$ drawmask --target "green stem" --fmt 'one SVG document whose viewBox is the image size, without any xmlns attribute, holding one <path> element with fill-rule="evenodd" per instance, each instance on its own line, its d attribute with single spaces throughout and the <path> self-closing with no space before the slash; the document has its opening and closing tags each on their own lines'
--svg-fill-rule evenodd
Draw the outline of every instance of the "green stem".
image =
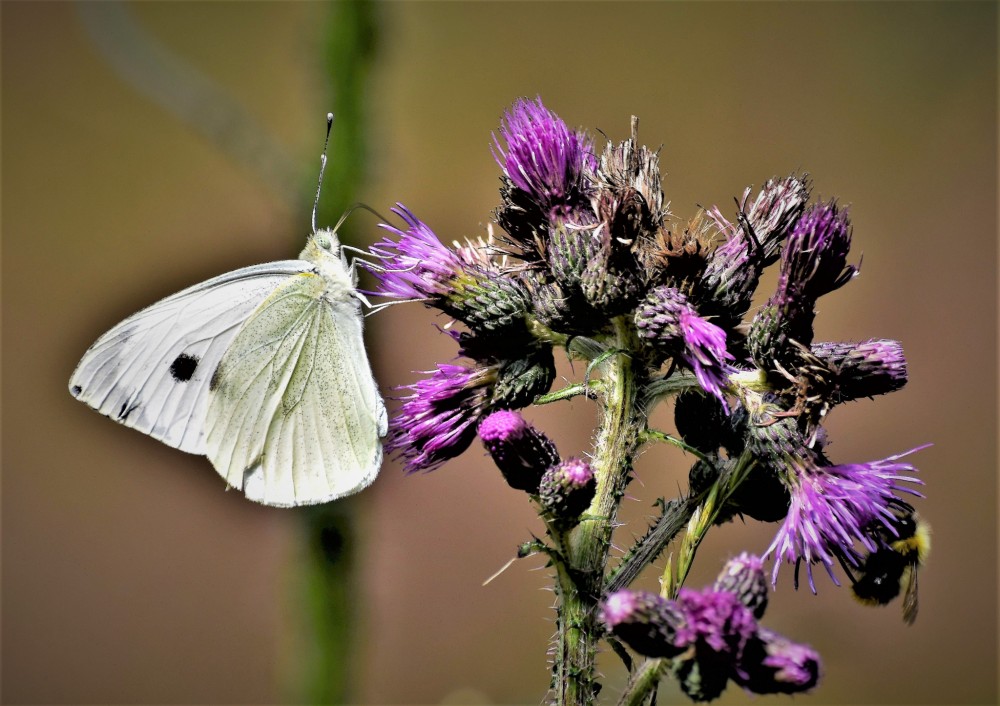
<svg viewBox="0 0 1000 706">
<path fill-rule="evenodd" d="M 626 587 L 650 564 L 658 557 L 673 539 L 689 522 L 692 515 L 701 502 L 699 497 L 673 500 L 665 506 L 663 514 L 649 530 L 621 560 L 607 580 L 604 592 L 609 594 Z"/>
<path fill-rule="evenodd" d="M 686 453 L 690 453 L 700 460 L 705 461 L 710 461 L 708 456 L 694 447 L 689 445 L 679 438 L 661 431 L 653 429 L 647 429 L 642 433 L 640 437 L 642 441 L 658 441 L 670 444 L 680 449 Z"/>
<path fill-rule="evenodd" d="M 643 706 L 653 688 L 657 685 L 665 670 L 666 664 L 664 660 L 658 659 L 647 659 L 639 667 L 633 675 L 618 702 L 618 706 Z"/>
<path fill-rule="evenodd" d="M 592 383 L 588 384 L 578 383 L 570 385 L 555 391 L 536 397 L 532 404 L 539 405 L 549 404 L 558 401 L 568 400 L 581 395 L 592 396 L 594 392 L 596 383 Z"/>
<path fill-rule="evenodd" d="M 564 562 L 556 562 L 559 605 L 557 638 L 558 644 L 553 676 L 557 702 L 561 706 L 593 705 L 595 697 L 595 661 L 598 642 L 602 632 L 597 619 L 597 608 L 602 595 L 604 571 L 608 559 L 611 537 L 617 513 L 631 470 L 632 459 L 640 442 L 639 431 L 645 427 L 645 419 L 638 401 L 637 367 L 630 352 L 640 350 L 628 321 L 615 320 L 615 339 L 608 347 L 620 350 L 602 363 L 602 407 L 592 461 L 597 481 L 595 497 L 581 523 L 563 539 Z"/>
</svg>

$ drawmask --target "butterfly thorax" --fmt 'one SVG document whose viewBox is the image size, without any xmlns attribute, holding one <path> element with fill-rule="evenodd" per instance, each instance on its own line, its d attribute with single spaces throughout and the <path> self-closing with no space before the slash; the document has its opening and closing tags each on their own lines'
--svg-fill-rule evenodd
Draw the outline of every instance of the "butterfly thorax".
<svg viewBox="0 0 1000 706">
<path fill-rule="evenodd" d="M 327 293 L 335 298 L 348 298 L 356 287 L 356 275 L 343 254 L 337 235 L 334 231 L 327 229 L 321 229 L 309 237 L 306 245 L 299 258 L 314 265 L 327 284 Z"/>
</svg>

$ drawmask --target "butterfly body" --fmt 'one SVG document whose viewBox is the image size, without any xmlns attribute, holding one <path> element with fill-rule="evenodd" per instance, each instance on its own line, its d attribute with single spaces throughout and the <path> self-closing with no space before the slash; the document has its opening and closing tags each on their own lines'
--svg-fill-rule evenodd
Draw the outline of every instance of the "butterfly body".
<svg viewBox="0 0 1000 706">
<path fill-rule="evenodd" d="M 380 468 L 387 423 L 384 404 L 375 384 L 363 345 L 361 305 L 354 272 L 343 255 L 335 232 L 323 229 L 312 234 L 299 258 L 238 269 L 177 293 L 124 320 L 105 334 L 87 351 L 70 380 L 70 393 L 105 415 L 186 452 L 207 455 L 229 486 L 241 489 L 251 499 L 274 507 L 323 503 L 360 490 L 370 484 Z"/>
</svg>

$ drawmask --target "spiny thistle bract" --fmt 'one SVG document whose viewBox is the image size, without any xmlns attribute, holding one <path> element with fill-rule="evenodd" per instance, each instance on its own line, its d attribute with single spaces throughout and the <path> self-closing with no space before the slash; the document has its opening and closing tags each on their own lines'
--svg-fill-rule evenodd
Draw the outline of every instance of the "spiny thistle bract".
<svg viewBox="0 0 1000 706">
<path fill-rule="evenodd" d="M 543 553 L 554 572 L 557 620 L 550 698 L 557 704 L 593 704 L 600 689 L 594 660 L 600 642 L 606 639 L 633 673 L 621 702 L 638 703 L 650 697 L 660 678 L 674 678 L 693 701 L 711 701 L 732 681 L 754 693 L 793 693 L 814 688 L 821 672 L 818 654 L 758 625 L 781 564 L 804 565 L 814 592 L 813 565 L 820 565 L 838 585 L 838 567 L 862 597 L 872 593 L 872 556 L 901 556 L 896 563 L 914 571 L 927 553 L 897 529 L 916 512 L 899 496 L 920 483 L 904 452 L 866 463 L 835 462 L 827 456 L 826 416 L 840 403 L 899 390 L 907 381 L 907 366 L 898 341 L 873 339 L 857 343 L 814 341 L 816 302 L 859 274 L 848 258 L 853 233 L 848 210 L 831 200 L 809 203 L 812 185 L 804 173 L 768 179 L 759 190 L 747 187 L 731 218 L 714 206 L 681 224 L 669 213 L 657 153 L 638 143 L 638 120 L 633 117 L 630 138 L 597 148 L 591 135 L 571 128 L 539 100 L 519 100 L 505 113 L 491 150 L 500 169 L 500 205 L 492 212 L 499 231 L 450 247 L 402 204 L 395 209 L 404 226 L 383 225 L 390 235 L 372 248 L 378 295 L 401 300 L 419 300 L 465 327 L 444 331 L 458 343 L 460 360 L 444 363 L 410 386 L 392 422 L 388 445 L 411 472 L 432 470 L 468 449 L 477 434 L 510 486 L 527 493 L 547 531 L 521 546 L 518 558 Z M 658 441 L 674 444 L 696 456 L 685 495 L 656 501 L 662 512 L 620 557 L 611 552 L 618 509 L 642 446 Z M 683 586 L 700 542 L 711 527 L 738 516 L 779 523 L 772 544 L 730 561 L 714 586 L 698 591 Z M 516 411 L 533 405 L 555 403 L 582 394 L 599 405 L 593 448 L 563 461 L 550 440 Z M 663 574 L 661 595 L 631 591 L 627 586 L 676 540 Z M 585 362 L 584 379 L 553 391 L 555 348 Z M 675 397 L 678 438 L 648 427 L 648 415 L 656 401 Z M 764 269 L 777 264 L 778 286 L 760 309 L 746 318 Z M 916 615 L 916 592 L 907 590 L 907 621 Z M 899 591 L 866 601 L 888 603 Z M 648 660 L 638 665 L 624 644 Z M 764 580 L 764 562 L 772 562 L 771 581 Z"/>
</svg>

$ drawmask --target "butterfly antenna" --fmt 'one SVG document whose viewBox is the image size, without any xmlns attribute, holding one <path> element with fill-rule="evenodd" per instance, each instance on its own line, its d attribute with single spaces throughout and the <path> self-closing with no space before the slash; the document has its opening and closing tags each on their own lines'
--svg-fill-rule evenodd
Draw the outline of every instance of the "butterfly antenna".
<svg viewBox="0 0 1000 706">
<path fill-rule="evenodd" d="M 321 157 L 321 165 L 319 173 L 318 183 L 312 211 L 311 225 L 313 234 L 317 232 L 317 214 L 324 174 L 327 162 L 327 155 L 328 147 L 334 116 L 332 112 L 327 113 L 327 127 L 323 150 Z"/>
<path fill-rule="evenodd" d="M 387 223 L 387 219 L 374 209 L 366 204 L 361 202 L 357 202 L 349 207 L 341 216 L 333 228 L 333 232 L 337 233 L 342 225 L 350 215 L 359 209 L 368 211 L 382 222 Z"/>
</svg>

